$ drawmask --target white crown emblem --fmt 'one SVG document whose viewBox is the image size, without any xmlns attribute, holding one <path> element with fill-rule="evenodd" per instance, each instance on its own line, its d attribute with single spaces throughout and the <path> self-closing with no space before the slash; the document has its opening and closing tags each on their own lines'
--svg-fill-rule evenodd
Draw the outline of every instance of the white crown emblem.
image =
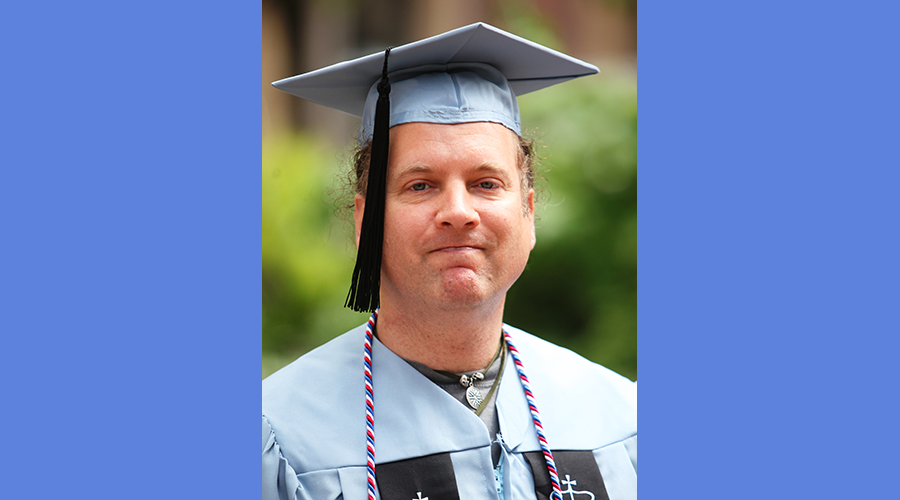
<svg viewBox="0 0 900 500">
<path fill-rule="evenodd" d="M 572 489 L 572 485 L 577 485 L 577 481 L 573 480 L 570 480 L 570 475 L 566 474 L 566 479 L 561 482 L 568 487 L 566 490 L 561 491 L 562 495 L 569 494 L 570 496 L 570 500 L 575 500 L 575 495 L 588 495 L 591 500 L 594 500 L 595 498 L 594 494 L 589 491 L 577 491 Z"/>
</svg>

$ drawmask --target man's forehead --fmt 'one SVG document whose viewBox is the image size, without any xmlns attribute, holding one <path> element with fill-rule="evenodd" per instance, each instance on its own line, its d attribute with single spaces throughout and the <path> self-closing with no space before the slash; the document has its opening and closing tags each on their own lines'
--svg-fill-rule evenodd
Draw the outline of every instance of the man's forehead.
<svg viewBox="0 0 900 500">
<path fill-rule="evenodd" d="M 391 138 L 389 164 L 399 164 L 406 170 L 410 168 L 420 172 L 435 166 L 430 164 L 435 161 L 467 160 L 473 167 L 498 168 L 518 163 L 519 147 L 519 136 L 502 125 L 488 122 L 478 122 L 452 125 L 414 122 L 391 127 Z"/>
<path fill-rule="evenodd" d="M 519 141 L 519 136 L 501 124 L 485 121 L 454 124 L 441 124 L 422 122 L 405 123 L 391 127 L 390 132 L 391 141 L 403 140 L 413 136 L 415 140 L 408 144 L 404 140 L 403 149 L 408 149 L 418 146 L 418 142 L 432 142 L 437 144 L 467 142 L 477 145 L 486 144 L 517 145 Z M 392 142 L 391 147 L 393 152 L 394 143 Z"/>
</svg>

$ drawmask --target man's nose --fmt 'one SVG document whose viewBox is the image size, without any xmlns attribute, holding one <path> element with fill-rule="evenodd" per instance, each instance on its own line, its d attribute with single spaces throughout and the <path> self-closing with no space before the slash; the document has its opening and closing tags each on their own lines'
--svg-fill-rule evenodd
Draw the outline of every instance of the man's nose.
<svg viewBox="0 0 900 500">
<path fill-rule="evenodd" d="M 446 187 L 442 194 L 440 202 L 441 202 L 436 221 L 440 226 L 461 228 L 468 227 L 476 227 L 480 222 L 480 218 L 478 213 L 473 204 L 473 199 L 466 186 L 462 185 L 454 185 Z"/>
</svg>

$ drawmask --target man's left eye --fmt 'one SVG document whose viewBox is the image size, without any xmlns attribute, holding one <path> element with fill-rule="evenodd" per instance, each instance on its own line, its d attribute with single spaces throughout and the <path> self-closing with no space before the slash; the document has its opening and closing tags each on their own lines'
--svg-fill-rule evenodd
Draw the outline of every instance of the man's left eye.
<svg viewBox="0 0 900 500">
<path fill-rule="evenodd" d="M 496 183 L 495 183 L 491 181 L 484 181 L 480 183 L 479 182 L 479 187 L 483 189 L 493 189 L 497 187 Z"/>
</svg>

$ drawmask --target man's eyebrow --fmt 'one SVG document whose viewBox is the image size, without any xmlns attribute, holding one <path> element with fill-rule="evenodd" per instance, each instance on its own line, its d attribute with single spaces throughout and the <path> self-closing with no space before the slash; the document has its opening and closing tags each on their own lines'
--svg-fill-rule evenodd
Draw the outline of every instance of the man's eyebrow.
<svg viewBox="0 0 900 500">
<path fill-rule="evenodd" d="M 494 175 L 498 177 L 505 177 L 509 172 L 505 169 L 491 164 L 482 164 L 475 168 L 475 172 L 481 173 L 485 173 Z"/>
<path fill-rule="evenodd" d="M 433 168 L 425 164 L 414 164 L 402 168 L 398 173 L 398 177 L 414 174 L 426 174 L 434 172 Z M 506 169 L 501 168 L 492 164 L 485 163 L 477 166 L 472 171 L 479 173 L 486 173 L 501 177 L 505 176 L 507 173 Z"/>
<path fill-rule="evenodd" d="M 411 174 L 428 173 L 434 172 L 430 166 L 423 164 L 414 164 L 402 168 L 398 173 L 398 176 L 402 176 Z"/>
</svg>

